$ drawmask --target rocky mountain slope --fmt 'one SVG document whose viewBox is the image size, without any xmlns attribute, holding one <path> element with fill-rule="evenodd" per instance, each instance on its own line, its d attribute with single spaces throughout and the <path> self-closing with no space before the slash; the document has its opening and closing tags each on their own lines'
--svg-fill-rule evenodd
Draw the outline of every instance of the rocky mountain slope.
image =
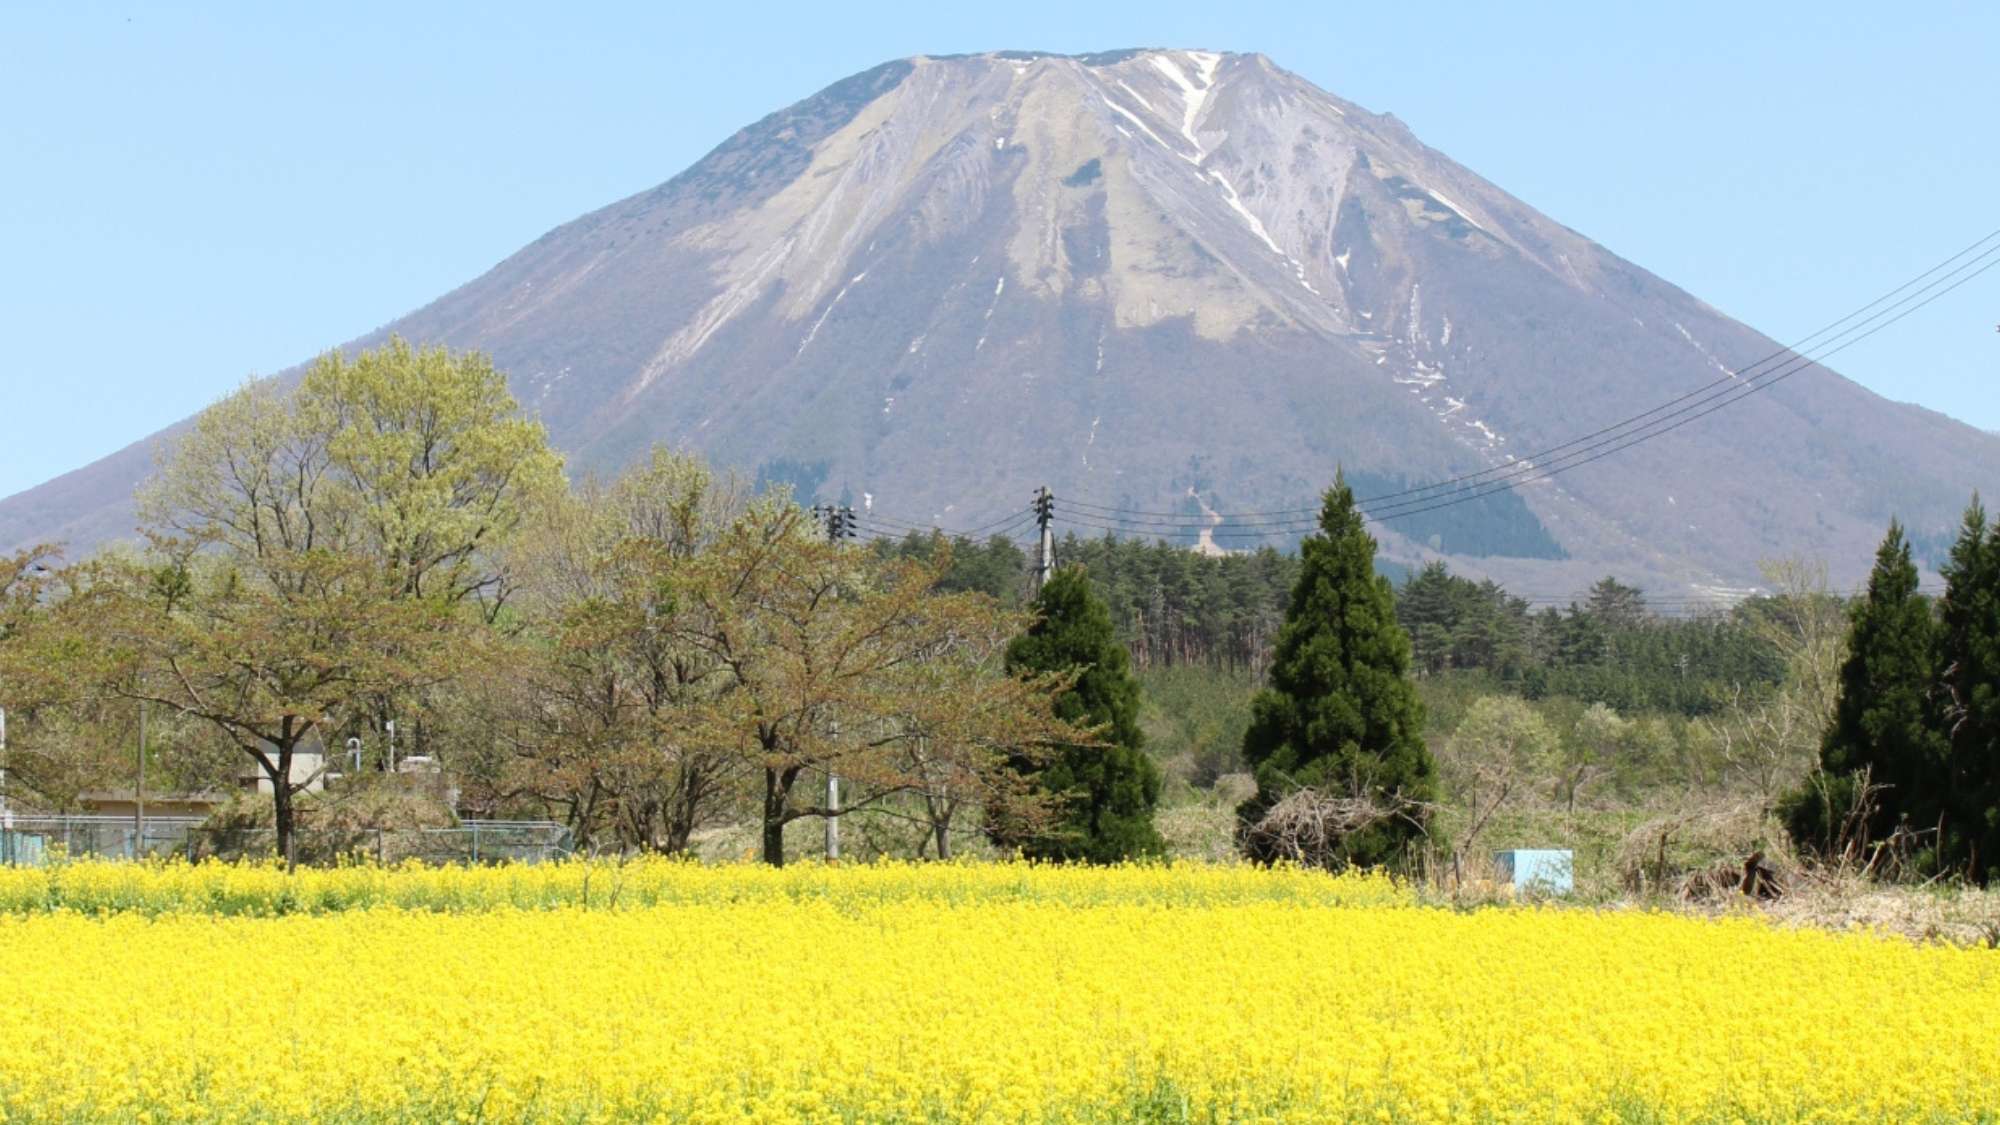
<svg viewBox="0 0 2000 1125">
<path fill-rule="evenodd" d="M 1656 405 L 1773 351 L 1777 344 L 1540 214 L 1423 144 L 1400 123 L 1323 92 L 1260 55 L 1143 49 L 1077 57 L 1021 53 L 899 60 L 851 77 L 742 131 L 672 180 L 555 229 L 472 282 L 376 333 L 489 350 L 577 468 L 617 468 L 660 441 L 906 522 L 973 528 L 1020 509 L 1041 483 L 1067 502 L 1137 510 L 1234 512 L 1306 506 L 1341 465 L 1366 494 L 1489 468 Z M 1811 371 L 1683 429 L 1548 482 L 1379 526 L 1387 554 L 1408 563 L 1435 556 L 1538 592 L 1570 589 L 1610 570 L 1662 590 L 1752 583 L 1759 558 L 1799 552 L 1824 556 L 1842 579 L 1859 575 L 1892 512 L 1918 529 L 1947 528 L 1973 487 L 2000 480 L 2000 440 L 1929 411 L 1886 401 L 1827 371 Z M 0 504 L 0 545 L 58 536 L 85 545 L 129 533 L 129 491 L 151 466 L 152 440 Z"/>
</svg>

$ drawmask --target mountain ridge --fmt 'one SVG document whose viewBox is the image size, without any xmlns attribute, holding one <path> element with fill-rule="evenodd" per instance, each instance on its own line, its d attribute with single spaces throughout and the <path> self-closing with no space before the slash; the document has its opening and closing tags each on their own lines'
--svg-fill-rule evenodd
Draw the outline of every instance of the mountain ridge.
<svg viewBox="0 0 2000 1125">
<path fill-rule="evenodd" d="M 887 519 L 974 527 L 1023 504 L 1035 484 L 1097 506 L 1149 511 L 1193 499 L 1221 512 L 1299 507 L 1342 466 L 1386 490 L 1490 468 L 1666 400 L 1778 345 L 1532 209 L 1424 144 L 1401 122 L 1320 90 L 1258 54 L 1133 48 L 1075 56 L 1017 51 L 893 60 L 844 79 L 739 131 L 672 179 L 560 225 L 465 285 L 347 346 L 368 346 L 391 333 L 490 351 L 578 468 L 614 470 L 657 440 L 699 450 L 725 465 L 874 502 Z M 1973 485 L 2000 477 L 2000 441 L 1928 411 L 1892 404 L 1825 372 L 1814 372 L 1686 429 L 1568 476 L 1418 520 L 1377 525 L 1388 555 L 1412 563 L 1443 556 L 1462 569 L 1538 586 L 1577 585 L 1608 570 L 1678 587 L 1752 582 L 1758 557 L 1800 549 L 1856 572 L 1892 512 L 1921 527 L 1949 523 Z M 0 504 L 0 544 L 66 531 L 75 542 L 101 541 L 129 517 L 111 493 L 141 476 L 149 440 Z"/>
</svg>

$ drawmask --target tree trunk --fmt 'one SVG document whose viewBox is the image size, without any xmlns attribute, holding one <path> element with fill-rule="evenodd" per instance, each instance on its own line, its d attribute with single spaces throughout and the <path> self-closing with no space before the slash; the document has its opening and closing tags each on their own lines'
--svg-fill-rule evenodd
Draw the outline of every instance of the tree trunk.
<svg viewBox="0 0 2000 1125">
<path fill-rule="evenodd" d="M 277 852 L 283 857 L 288 871 L 294 869 L 296 857 L 294 839 L 295 832 L 293 806 L 293 797 L 288 776 L 273 777 L 273 805 Z"/>
<path fill-rule="evenodd" d="M 679 784 L 664 813 L 664 852 L 677 855 L 686 853 L 690 847 L 692 835 L 702 821 L 716 786 L 708 769 L 699 764 L 683 764 L 678 771 Z"/>
<path fill-rule="evenodd" d="M 690 845 L 693 828 L 691 819 L 680 816 L 668 818 L 659 848 L 664 854 L 678 856 L 688 852 Z"/>
<path fill-rule="evenodd" d="M 787 819 L 790 789 L 799 772 L 796 767 L 780 770 L 767 767 L 765 771 L 766 786 L 762 814 L 762 832 L 763 862 L 775 867 L 782 867 L 785 862 L 783 832 Z"/>
</svg>

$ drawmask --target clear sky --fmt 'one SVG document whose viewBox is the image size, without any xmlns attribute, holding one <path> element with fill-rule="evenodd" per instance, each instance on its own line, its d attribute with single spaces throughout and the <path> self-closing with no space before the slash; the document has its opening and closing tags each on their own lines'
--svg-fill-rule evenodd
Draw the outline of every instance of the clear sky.
<svg viewBox="0 0 2000 1125">
<path fill-rule="evenodd" d="M 2000 4 L 1686 3 L 1650 12 L 1625 4 L 1125 2 L 592 4 L 31 4 L 10 0 L 0 14 L 0 496 L 80 466 L 195 411 L 251 374 L 269 374 L 392 320 L 478 274 L 558 223 L 671 177 L 741 125 L 889 57 L 1013 48 L 1078 51 L 1154 45 L 1260 51 L 1331 92 L 1402 118 L 1426 141 L 1561 222 L 1781 340 L 1805 335 L 2000 225 Z M 1879 392 L 2000 430 L 2000 270 L 1838 357 L 1835 366 Z"/>
</svg>

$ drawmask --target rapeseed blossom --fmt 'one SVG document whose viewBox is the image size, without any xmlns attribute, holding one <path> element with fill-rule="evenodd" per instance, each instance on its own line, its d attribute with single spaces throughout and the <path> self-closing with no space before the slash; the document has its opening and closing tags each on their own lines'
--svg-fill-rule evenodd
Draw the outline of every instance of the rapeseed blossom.
<svg viewBox="0 0 2000 1125">
<path fill-rule="evenodd" d="M 1011 864 L 717 867 L 654 861 L 623 865 L 283 872 L 265 865 L 81 865 L 0 874 L 0 1115 L 12 1120 L 156 1120 L 1231 1121 L 1972 1120 L 2000 1112 L 2000 953 L 1771 927 L 1751 917 L 1706 921 L 1652 913 L 1521 907 L 1459 912 L 1423 906 L 1382 877 L 1198 866 L 1062 869 Z"/>
</svg>

